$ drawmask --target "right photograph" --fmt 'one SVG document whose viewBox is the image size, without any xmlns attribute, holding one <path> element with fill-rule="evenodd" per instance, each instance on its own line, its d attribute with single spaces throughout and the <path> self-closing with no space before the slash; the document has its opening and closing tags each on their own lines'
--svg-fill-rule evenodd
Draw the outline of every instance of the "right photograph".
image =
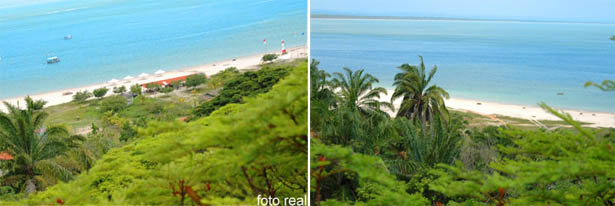
<svg viewBox="0 0 615 206">
<path fill-rule="evenodd" d="M 430 1 L 402 0 L 369 1 L 365 0 L 312 0 L 310 27 L 310 152 L 310 205 L 496 205 L 615 205 L 615 11 L 615 2 L 600 0 L 576 1 L 558 1 L 506 0 L 498 1 L 476 0 L 463 1 L 447 0 Z"/>
</svg>

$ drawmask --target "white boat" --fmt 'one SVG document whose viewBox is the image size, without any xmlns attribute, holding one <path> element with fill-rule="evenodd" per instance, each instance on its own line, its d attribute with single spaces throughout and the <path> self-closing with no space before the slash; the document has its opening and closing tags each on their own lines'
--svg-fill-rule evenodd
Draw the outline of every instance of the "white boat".
<svg viewBox="0 0 615 206">
<path fill-rule="evenodd" d="M 52 57 L 47 58 L 47 64 L 52 64 L 59 63 L 60 61 L 60 59 L 56 56 Z"/>
<path fill-rule="evenodd" d="M 72 35 L 68 35 L 63 38 L 66 40 L 68 40 L 72 39 Z"/>
</svg>

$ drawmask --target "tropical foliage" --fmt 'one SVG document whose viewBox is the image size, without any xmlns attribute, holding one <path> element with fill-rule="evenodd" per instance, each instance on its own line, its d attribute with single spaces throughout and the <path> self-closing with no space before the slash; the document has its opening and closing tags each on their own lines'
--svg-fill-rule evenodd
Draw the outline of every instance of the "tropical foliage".
<svg viewBox="0 0 615 206">
<path fill-rule="evenodd" d="M 393 108 L 391 103 L 379 101 L 382 94 L 386 95 L 387 91 L 381 87 L 374 88 L 374 84 L 378 83 L 378 79 L 368 74 L 363 74 L 364 70 L 353 71 L 348 68 L 344 68 L 345 73 L 334 73 L 331 81 L 331 85 L 334 89 L 338 100 L 339 106 L 346 109 L 350 112 L 359 113 L 359 114 L 368 116 L 375 115 L 382 115 L 387 114 L 380 110 L 386 108 L 392 110 Z"/>
<path fill-rule="evenodd" d="M 600 90 L 607 91 L 615 91 L 615 81 L 613 80 L 605 80 L 600 83 L 602 84 L 598 84 L 591 81 L 586 82 L 584 86 L 587 87 L 593 86 L 599 88 Z"/>
<path fill-rule="evenodd" d="M 85 101 L 94 95 L 90 92 L 86 90 L 87 91 L 80 91 L 76 92 L 73 96 L 73 101 L 76 102 L 80 103 Z"/>
<path fill-rule="evenodd" d="M 468 115 L 461 112 L 449 112 L 444 104 L 444 99 L 448 98 L 448 93 L 436 85 L 430 84 L 436 71 L 435 67 L 427 74 L 422 58 L 418 66 L 404 64 L 399 67 L 402 71 L 395 76 L 393 100 L 401 99 L 396 117 L 381 114 L 395 112 L 387 107 L 368 107 L 360 101 L 362 94 L 369 94 L 376 82 L 369 74 L 345 69 L 345 75 L 339 74 L 331 75 L 318 68 L 318 61 L 313 61 L 311 68 L 311 153 L 311 193 L 313 205 L 614 205 L 615 201 L 615 167 L 615 129 L 595 129 L 585 128 L 568 115 L 541 104 L 545 110 L 562 119 L 570 128 L 549 130 L 532 127 L 518 128 L 510 125 L 494 126 L 470 126 L 467 121 Z M 606 80 L 603 84 L 586 83 L 611 92 L 612 83 Z M 373 95 L 368 101 L 378 106 L 379 95 Z M 372 82 L 368 87 L 364 82 Z"/>
<path fill-rule="evenodd" d="M 285 69 L 286 75 L 266 92 L 246 97 L 238 104 L 228 104 L 218 109 L 207 116 L 187 123 L 173 120 L 155 121 L 148 121 L 144 124 L 129 119 L 123 116 L 132 113 L 140 113 L 141 105 L 150 105 L 153 99 L 143 96 L 136 97 L 131 105 L 116 112 L 101 112 L 106 120 L 101 125 L 116 125 L 128 137 L 123 146 L 105 151 L 101 158 L 88 164 L 87 172 L 83 172 L 71 181 L 59 183 L 18 202 L 4 202 L 10 205 L 18 204 L 39 205 L 56 204 L 153 205 L 254 205 L 257 195 L 284 197 L 302 197 L 308 190 L 306 161 L 307 157 L 307 64 L 303 63 L 299 66 Z M 81 148 L 103 144 L 93 141 L 70 150 L 87 163 L 88 156 L 94 157 L 99 153 L 81 152 Z M 102 136 L 108 130 L 108 126 L 96 134 Z M 266 70 L 276 73 L 278 69 Z"/>
<path fill-rule="evenodd" d="M 396 116 L 403 116 L 412 119 L 416 118 L 421 120 L 424 123 L 431 122 L 436 114 L 444 118 L 448 117 L 448 111 L 443 100 L 449 98 L 449 94 L 443 89 L 436 85 L 429 85 L 437 70 L 437 66 L 434 66 L 428 74 L 426 74 L 425 67 L 422 56 L 419 56 L 420 64 L 416 66 L 414 65 L 404 64 L 397 68 L 403 71 L 395 75 L 393 86 L 395 86 L 395 92 L 393 93 L 391 101 L 401 98 L 402 102 Z"/>
<path fill-rule="evenodd" d="M 12 166 L 5 175 L 3 174 L 3 184 L 7 185 L 29 194 L 42 189 L 57 179 L 64 181 L 70 180 L 73 176 L 71 172 L 56 162 L 55 158 L 65 154 L 75 145 L 75 141 L 84 140 L 80 136 L 71 136 L 65 127 L 59 126 L 44 127 L 44 122 L 48 114 L 39 110 L 44 106 L 43 102 L 32 101 L 29 97 L 25 99 L 27 104 L 25 110 L 5 102 L 4 103 L 9 113 L 0 112 L 0 148 L 4 148 L 6 152 L 13 157 Z"/>
</svg>

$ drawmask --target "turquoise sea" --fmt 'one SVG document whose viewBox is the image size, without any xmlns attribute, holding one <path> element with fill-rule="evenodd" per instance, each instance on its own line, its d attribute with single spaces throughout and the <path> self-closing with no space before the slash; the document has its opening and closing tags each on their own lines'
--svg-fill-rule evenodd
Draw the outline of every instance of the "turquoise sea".
<svg viewBox="0 0 615 206">
<path fill-rule="evenodd" d="M 170 70 L 205 64 L 211 62 L 270 51 L 280 51 L 280 40 L 286 40 L 286 48 L 305 45 L 307 40 L 307 4 L 305 0 L 149 0 L 42 0 L 30 1 L 4 0 L 0 5 L 0 99 L 106 82 L 113 78 L 120 79 L 128 75 L 135 76 L 143 72 L 152 73 L 159 69 Z M 53 55 L 61 59 L 61 63 L 48 65 L 45 60 Z M 72 35 L 72 40 L 63 40 L 66 35 Z M 263 44 L 263 39 L 267 39 L 268 44 Z"/>
<path fill-rule="evenodd" d="M 418 64 L 418 55 L 422 55 L 428 67 L 439 66 L 434 82 L 448 90 L 452 97 L 473 99 L 513 104 L 534 105 L 542 101 L 560 108 L 594 111 L 615 112 L 615 93 L 600 91 L 594 88 L 583 88 L 584 83 L 589 80 L 599 82 L 605 79 L 615 80 L 615 42 L 608 39 L 615 34 L 615 24 L 534 22 L 495 21 L 445 20 L 381 20 L 312 18 L 311 23 L 311 57 L 320 61 L 320 68 L 332 73 L 342 71 L 343 66 L 353 69 L 362 69 L 380 79 L 380 86 L 391 89 L 394 74 L 398 72 L 397 67 L 403 63 Z M 565 95 L 557 95 L 561 91 Z"/>
</svg>

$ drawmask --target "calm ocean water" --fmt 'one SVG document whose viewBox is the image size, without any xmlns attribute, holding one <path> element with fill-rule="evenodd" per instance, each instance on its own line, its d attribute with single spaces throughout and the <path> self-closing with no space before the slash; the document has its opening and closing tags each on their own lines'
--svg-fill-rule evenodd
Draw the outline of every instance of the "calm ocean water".
<svg viewBox="0 0 615 206">
<path fill-rule="evenodd" d="M 0 95 L 0 99 L 105 82 L 113 78 L 120 79 L 128 75 L 136 76 L 143 72 L 151 73 L 159 69 L 170 70 L 269 51 L 280 51 L 280 40 L 286 40 L 286 47 L 301 46 L 306 44 L 307 19 L 307 4 L 305 0 L 185 0 L 181 1 L 165 0 L 95 0 L 91 1 L 71 0 L 40 0 L 33 3 L 21 4 L 17 1 L 7 0 L 12 3 L 10 6 L 0 5 Z M 61 63 L 49 65 L 45 63 L 48 56 L 59 56 Z M 72 35 L 73 40 L 64 40 L 65 35 Z M 266 37 L 268 44 L 262 44 Z"/>
<path fill-rule="evenodd" d="M 378 78 L 381 86 L 392 90 L 393 75 L 399 71 L 396 67 L 404 63 L 418 64 L 418 55 L 422 55 L 427 66 L 431 68 L 434 64 L 439 67 L 434 82 L 448 90 L 452 97 L 465 98 L 516 104 L 534 105 L 542 101 L 561 108 L 611 112 L 615 112 L 615 93 L 602 92 L 594 88 L 584 88 L 583 84 L 589 80 L 600 82 L 605 79 L 615 80 L 615 42 L 608 40 L 609 36 L 615 34 L 615 24 L 552 23 L 524 22 L 437 20 L 399 20 L 311 19 L 311 56 L 321 62 L 320 68 L 330 72 L 340 72 L 344 66 L 353 69 L 362 69 Z M 556 94 L 564 91 L 564 95 Z"/>
</svg>

